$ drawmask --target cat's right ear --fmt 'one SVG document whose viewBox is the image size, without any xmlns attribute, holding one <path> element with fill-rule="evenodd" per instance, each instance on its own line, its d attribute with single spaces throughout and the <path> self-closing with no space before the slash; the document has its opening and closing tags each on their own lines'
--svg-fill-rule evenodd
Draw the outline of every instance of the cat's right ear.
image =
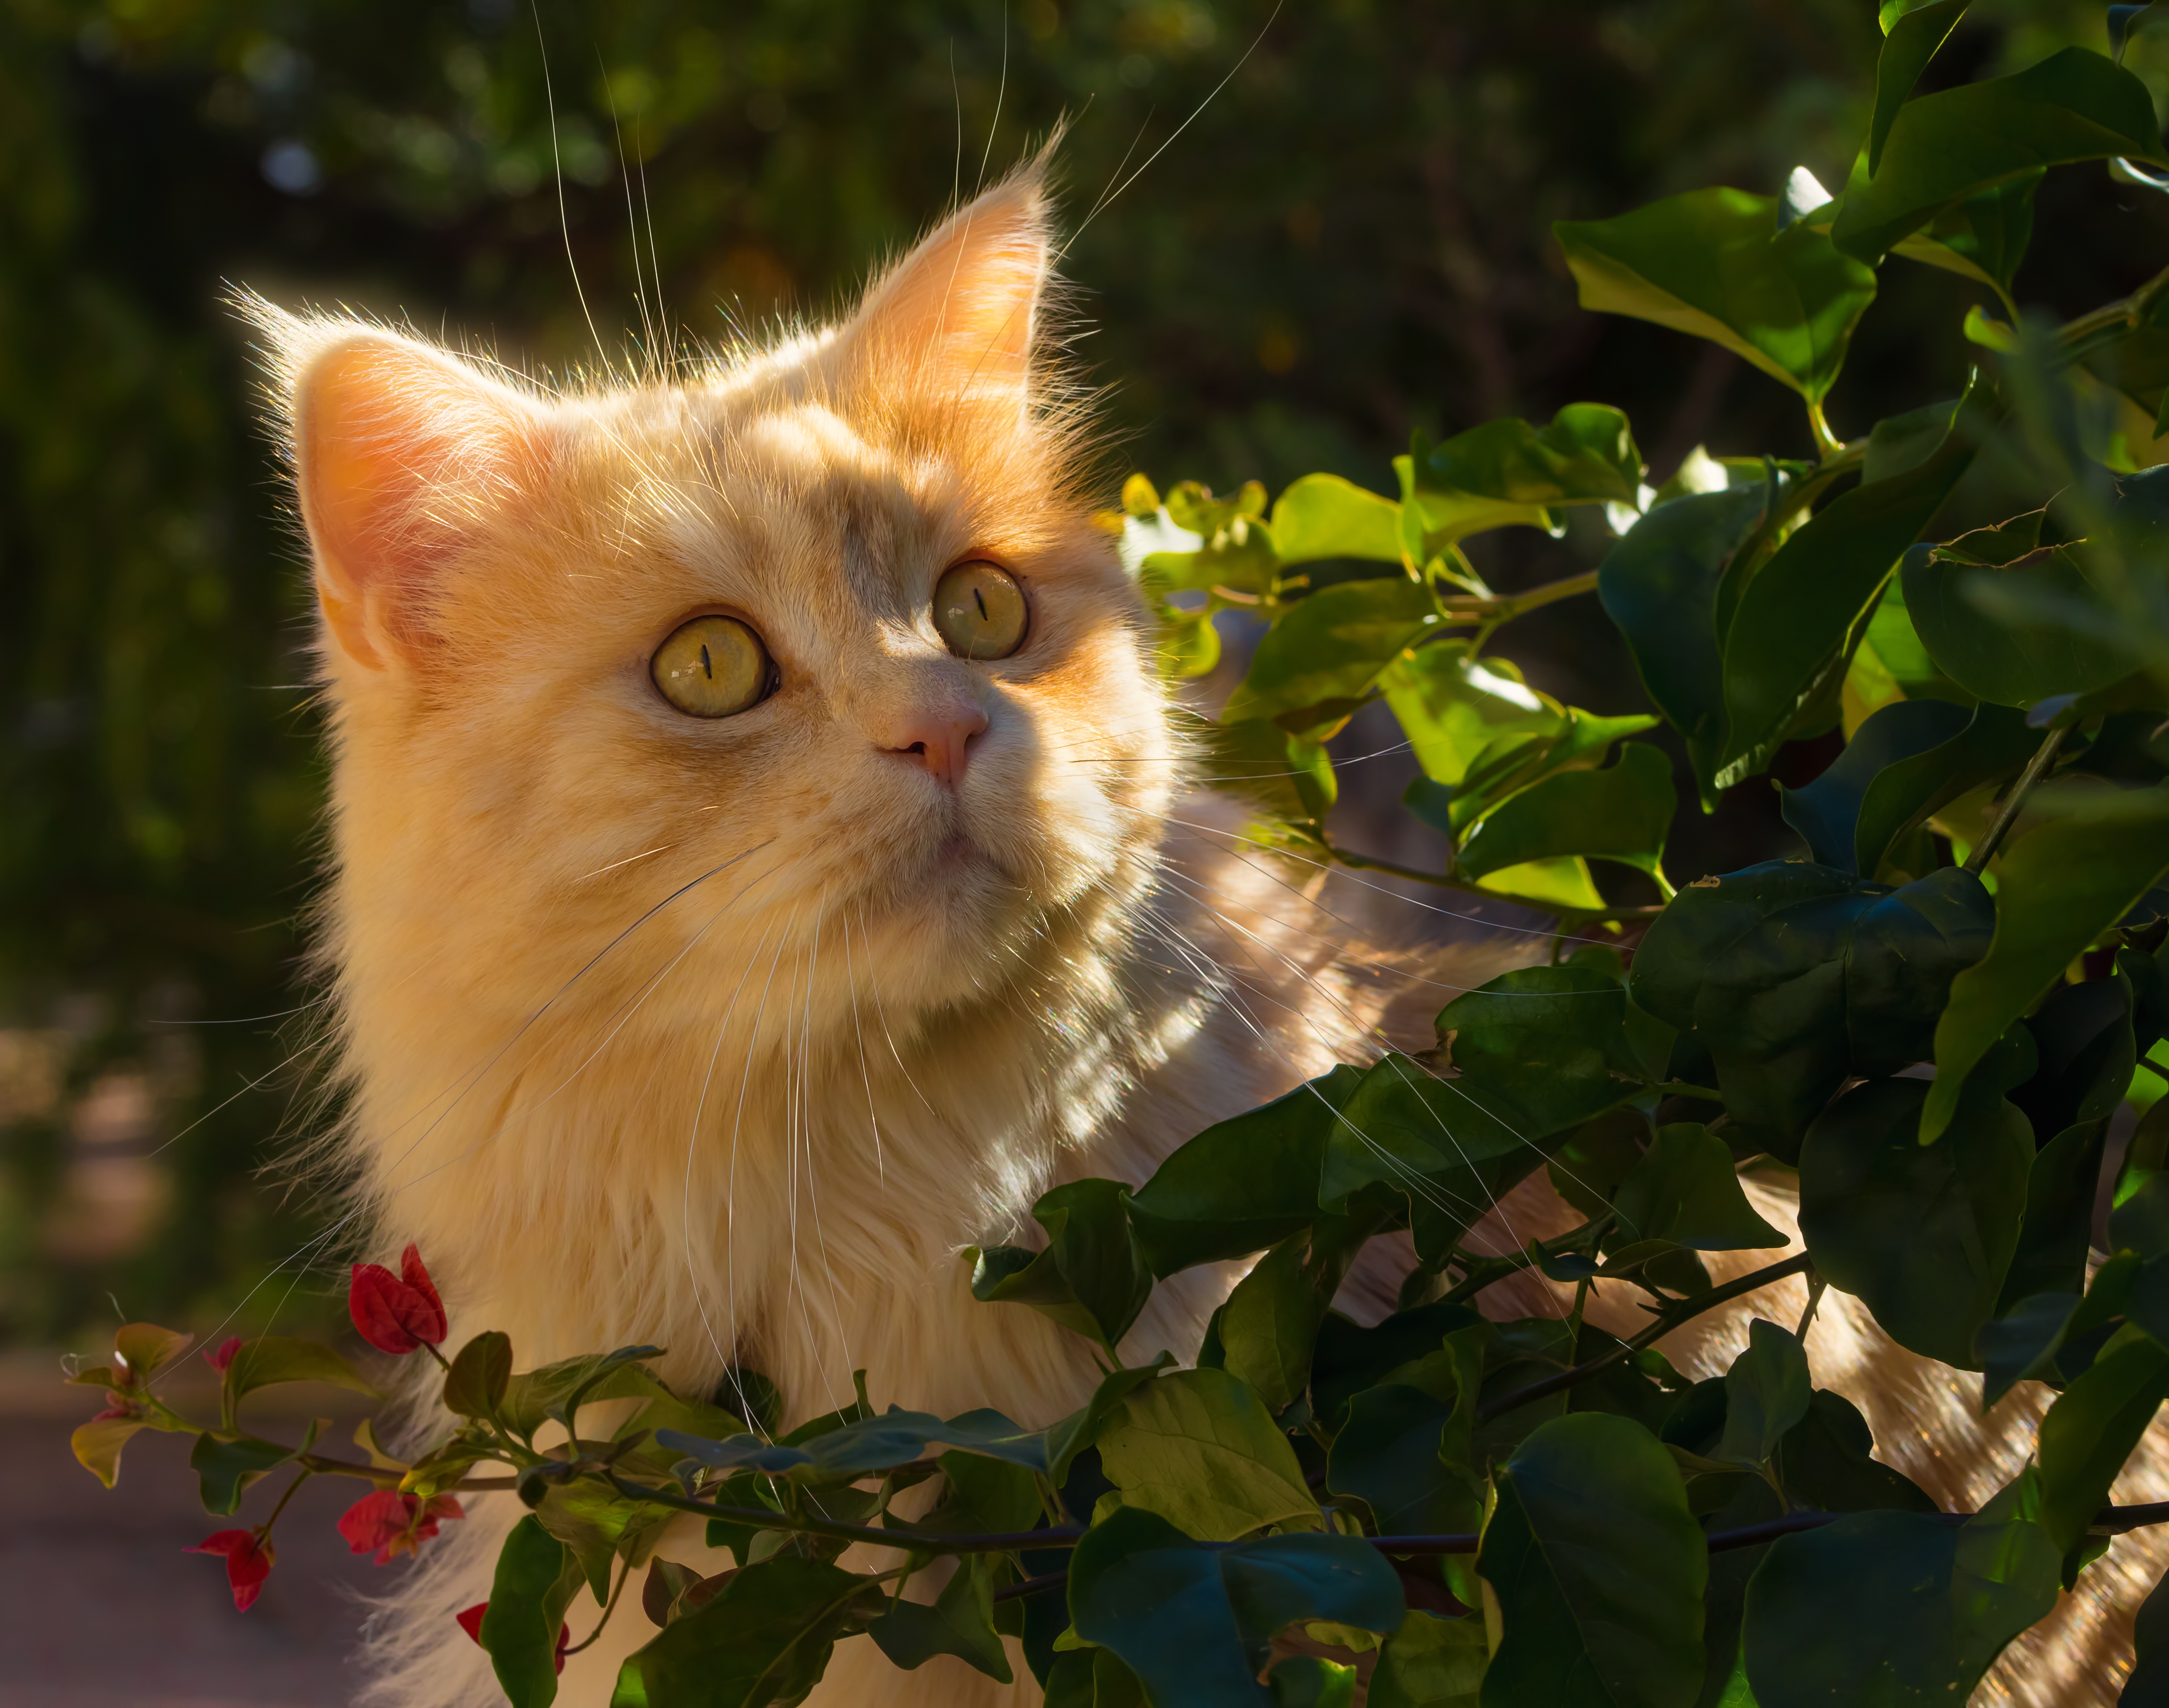
<svg viewBox="0 0 2169 1708">
<path fill-rule="evenodd" d="M 431 346 L 359 322 L 295 318 L 257 297 L 241 305 L 269 342 L 276 401 L 286 421 L 301 509 L 312 544 L 317 595 L 329 634 L 347 658 L 371 670 L 414 657 L 429 645 L 428 611 L 434 579 L 477 521 L 514 493 L 530 487 L 543 457 L 543 414 L 530 398 Z"/>
</svg>

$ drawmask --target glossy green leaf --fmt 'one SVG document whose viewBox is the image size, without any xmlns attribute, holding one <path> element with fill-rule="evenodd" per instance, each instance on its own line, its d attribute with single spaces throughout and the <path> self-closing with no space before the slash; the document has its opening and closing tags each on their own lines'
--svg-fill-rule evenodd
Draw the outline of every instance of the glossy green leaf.
<svg viewBox="0 0 2169 1708">
<path fill-rule="evenodd" d="M 1364 1328 L 1338 1312 L 1329 1313 L 1321 1326 L 1314 1360 L 1312 1392 L 1314 1413 L 1330 1428 L 1337 1428 L 1352 1396 L 1409 1365 L 1441 1351 L 1451 1334 L 1482 1323 L 1477 1313 L 1465 1306 L 1435 1301 L 1395 1312 L 1374 1326 Z"/>
<path fill-rule="evenodd" d="M 1867 152 L 1867 168 L 1871 174 L 1876 168 L 1892 123 L 1927 66 L 1941 48 L 1967 9 L 1969 0 L 1934 0 L 1883 19 L 1886 39 L 1879 57 L 1875 83 L 1875 100 Z"/>
<path fill-rule="evenodd" d="M 514 1525 L 500 1551 L 477 1641 L 488 1654 L 499 1684 L 514 1708 L 547 1708 L 557 1695 L 557 1642 L 564 1613 L 582 1581 L 579 1567 L 565 1545 L 545 1529 L 539 1519 L 530 1513 Z"/>
<path fill-rule="evenodd" d="M 2077 1293 L 2084 1288 L 2097 1192 L 2107 1139 L 2107 1121 L 2097 1120 L 2070 1125 L 2038 1149 L 2029 1171 L 2025 1213 L 2020 1238 L 1999 1301 L 1999 1310 L 2007 1310 L 2022 1300 L 2043 1293 Z M 2047 1129 L 2037 1120 L 2030 1124 L 2037 1136 Z M 2018 1092 L 2012 1100 L 2028 1113 Z"/>
<path fill-rule="evenodd" d="M 1097 1341 L 1111 1352 L 1136 1320 L 1150 1296 L 1154 1278 L 1127 1214 L 1127 1189 L 1112 1180 L 1087 1179 L 1051 1188 L 1035 1203 L 1032 1214 L 1047 1233 L 1047 1246 L 1036 1252 L 1016 1247 L 989 1247 L 976 1257 L 972 1285 L 975 1300 L 1029 1304 L 1069 1329 Z"/>
<path fill-rule="evenodd" d="M 1337 584 L 1308 596 L 1275 625 L 1260 641 L 1247 674 L 1222 713 L 1224 722 L 1274 718 L 1330 701 L 1359 699 L 1369 691 L 1381 672 L 1410 644 L 1442 623 L 1443 611 L 1427 584 L 1399 576 Z"/>
<path fill-rule="evenodd" d="M 1485 1532 L 1478 1568 L 1497 1595 L 1504 1633 L 1483 1684 L 1483 1700 L 1488 1704 L 1604 1705 L 1604 1708 L 1692 1708 L 1703 1680 L 1703 1604 L 1709 1561 L 1671 1456 L 1647 1431 L 1622 1417 L 1581 1412 L 1544 1423 L 1530 1434 L 1498 1472 L 1498 1506 Z"/>
<path fill-rule="evenodd" d="M 1776 1324 L 1759 1317 L 1750 1323 L 1750 1345 L 1734 1361 L 1725 1375 L 1726 1413 L 1723 1436 L 1710 1457 L 1745 1466 L 1759 1466 L 1774 1456 L 1782 1438 L 1807 1417 L 1814 1390 L 1806 1354 L 1796 1336 Z"/>
<path fill-rule="evenodd" d="M 1566 710 L 1557 702 L 1527 687 L 1511 662 L 1493 658 L 1471 659 L 1469 641 L 1453 639 L 1427 645 L 1394 661 L 1380 676 L 1378 682 L 1426 777 L 1441 783 L 1458 787 L 1475 758 L 1500 736 L 1516 734 L 1556 737 L 1566 725 Z"/>
<path fill-rule="evenodd" d="M 819 1561 L 786 1553 L 737 1571 L 704 1604 L 681 1616 L 623 1663 L 610 1708 L 671 1708 L 682 1702 L 702 1708 L 755 1708 L 802 1701 L 818 1679 L 838 1638 L 881 1611 L 885 1599 L 872 1579 Z"/>
<path fill-rule="evenodd" d="M 1834 244 L 1847 255 L 1870 261 L 1951 205 L 2049 165 L 2122 156 L 2166 166 L 2150 100 L 2141 82 L 2097 53 L 2074 46 L 2018 73 L 1922 96 L 1903 105 L 1889 127 L 1876 172 L 1868 184 L 1848 190 L 1831 233 Z"/>
<path fill-rule="evenodd" d="M 2001 566 L 1985 567 L 1954 547 L 1920 547 L 1906 553 L 1903 574 L 1908 612 L 1937 665 L 1969 692 L 2001 705 L 2026 707 L 2055 695 L 2086 693 L 2108 686 L 2130 673 L 2137 659 L 2129 642 L 2117 633 L 2118 620 L 2070 550 L 2046 547 Z"/>
<path fill-rule="evenodd" d="M 1172 1153 L 1129 1202 L 1130 1218 L 1155 1275 L 1164 1278 L 1196 1264 L 1244 1257 L 1268 1247 L 1314 1222 L 1319 1214 L 1318 1187 L 1330 1134 L 1339 1124 L 1338 1112 L 1363 1081 L 1362 1071 L 1344 1065 L 1266 1105 L 1209 1128 Z"/>
<path fill-rule="evenodd" d="M 1400 563 L 1399 505 L 1335 475 L 1318 472 L 1296 480 L 1281 494 L 1271 512 L 1271 530 L 1274 550 L 1284 567 L 1317 560 L 1342 558 Z"/>
<path fill-rule="evenodd" d="M 1999 857 L 1995 937 L 1984 959 L 1954 979 L 1934 1034 L 1937 1078 L 1922 1113 L 1921 1140 L 1933 1141 L 1951 1118 L 1967 1076 L 1991 1046 L 2079 953 L 2169 873 L 2169 786 L 2105 793 L 2012 841 Z"/>
<path fill-rule="evenodd" d="M 1267 1679 L 1268 1694 L 1275 1708 L 1355 1708 L 1360 1677 L 1356 1668 L 1309 1655 L 1294 1655 L 1274 1663 Z"/>
<path fill-rule="evenodd" d="M 1788 1243 L 1787 1236 L 1756 1213 L 1744 1195 L 1729 1147 L 1706 1128 L 1695 1124 L 1671 1124 L 1659 1129 L 1649 1147 L 1613 1194 L 1612 1204 L 1622 1241 L 1664 1240 L 1697 1251 L 1778 1248 Z"/>
<path fill-rule="evenodd" d="M 1412 1609 L 1400 1629 L 1383 1644 L 1368 1685 L 1367 1708 L 1479 1708 L 1482 1682 L 1489 1661 L 1488 1646 L 1481 1618 L 1449 1618 Z"/>
<path fill-rule="evenodd" d="M 1470 761 L 1459 784 L 1442 790 L 1428 778 L 1417 778 L 1404 801 L 1418 814 L 1458 841 L 1501 804 L 1549 777 L 1567 770 L 1594 770 L 1622 738 L 1655 727 L 1658 720 L 1643 714 L 1607 718 L 1567 707 L 1555 730 L 1542 733 L 1511 732 L 1495 738 Z M 1437 816 L 1436 802 L 1443 795 L 1448 808 L 1443 821 Z"/>
<path fill-rule="evenodd" d="M 1406 476 L 1429 531 L 1454 539 L 1507 523 L 1545 526 L 1552 506 L 1598 502 L 1635 503 L 1643 465 L 1625 414 L 1609 405 L 1580 403 L 1564 406 L 1550 423 L 1540 428 L 1517 418 L 1496 419 L 1433 446 L 1419 432 L 1414 440 Z"/>
<path fill-rule="evenodd" d="M 1840 755 L 1813 782 L 1799 788 L 1780 787 L 1781 810 L 1786 821 L 1808 844 L 1810 858 L 1818 864 L 1853 873 L 1862 873 L 1856 846 L 1860 814 L 1867 791 L 1885 769 L 1947 745 L 1969 726 L 1974 715 L 1965 708 L 1939 700 L 1901 701 L 1880 708 L 1861 725 Z"/>
<path fill-rule="evenodd" d="M 1891 1337 L 1916 1353 L 1962 1368 L 1975 1368 L 1975 1337 L 1993 1312 L 2019 1237 L 2033 1147 L 2031 1131 L 2019 1111 L 2001 1097 L 1975 1094 L 1937 1145 L 1918 1144 L 1919 1113 L 1930 1087 L 1918 1080 L 1895 1079 L 1866 1082 L 1837 1099 L 1810 1126 L 1801 1150 L 1799 1224 L 1817 1270 L 1832 1286 L 1861 1298 Z"/>
<path fill-rule="evenodd" d="M 1706 784 L 1715 769 L 1724 735 L 1723 665 L 1716 616 L 1718 588 L 1738 548 L 1763 520 L 1774 492 L 1775 476 L 1764 482 L 1676 498 L 1655 505 L 1611 548 L 1599 569 L 1598 593 L 1604 609 L 1629 644 L 1639 677 L 1650 699 L 1681 734 L 1697 777 Z"/>
<path fill-rule="evenodd" d="M 1255 1680 L 1265 1668 L 1272 1637 L 1297 1623 L 1323 1620 L 1383 1634 L 1399 1629 L 1406 1615 L 1399 1581 L 1381 1556 L 1360 1539 L 1337 1535 L 1282 1535 L 1217 1551 L 1205 1549 L 1152 1513 L 1125 1508 L 1093 1527 L 1074 1551 L 1068 1591 L 1072 1624 L 1079 1637 L 1114 1652 L 1142 1681 L 1152 1708 L 1267 1708 L 1271 1699 Z"/>
<path fill-rule="evenodd" d="M 1645 743 L 1623 746 L 1616 763 L 1606 770 L 1558 771 L 1507 800 L 1472 830 L 1455 859 L 1457 874 L 1474 878 L 1527 862 L 1569 857 L 1601 857 L 1649 872 L 1659 870 L 1664 841 L 1677 804 L 1669 762 L 1660 750 Z"/>
<path fill-rule="evenodd" d="M 1270 1250 L 1234 1289 L 1217 1319 L 1228 1371 L 1256 1389 L 1270 1409 L 1277 1414 L 1300 1396 L 1306 1387 L 1318 1327 L 1366 1230 L 1339 1225 L 1345 1219 L 1332 1219 L 1292 1236 Z"/>
<path fill-rule="evenodd" d="M 2001 1495 L 1987 1509 L 1959 1528 L 1923 1514 L 1887 1511 L 1852 1514 L 1820 1529 L 1782 1537 L 1772 1547 L 1748 1587 L 1744 1637 L 1746 1672 L 1756 1708 L 1830 1708 L 1834 1702 L 1905 1708 L 1964 1702 L 2010 1640 L 2049 1612 L 2057 1599 L 2057 1551 L 2038 1524 Z"/>
<path fill-rule="evenodd" d="M 2038 170 L 2009 179 L 1942 209 L 1925 227 L 1898 240 L 1890 253 L 1986 285 L 1998 292 L 2006 308 L 2017 312 L 2011 293 L 2014 277 L 2031 242 L 2034 195 L 2044 173 Z"/>
<path fill-rule="evenodd" d="M 642 1345 L 562 1360 L 532 1371 L 514 1374 L 509 1379 L 499 1407 L 498 1418 L 516 1434 L 528 1438 L 553 1417 L 562 1422 L 569 1404 L 596 1403 L 608 1399 L 641 1397 L 653 1380 L 639 1368 L 638 1360 L 658 1353 L 659 1348 Z"/>
<path fill-rule="evenodd" d="M 1319 1511 L 1289 1442 L 1255 1390 L 1223 1370 L 1201 1369 L 1175 1372 L 1133 1389 L 1113 1406 L 1096 1439 L 1106 1475 L 1121 1492 L 1123 1505 L 1151 1511 L 1198 1540 L 1234 1540 L 1269 1525 L 1316 1524 Z"/>
<path fill-rule="evenodd" d="M 1577 280 L 1583 308 L 1629 315 L 1718 342 L 1818 404 L 1837 377 L 1853 328 L 1875 293 L 1873 270 L 1836 248 L 1828 236 L 1802 221 L 1780 229 L 1778 200 L 1724 188 L 1677 195 L 1607 222 L 1557 223 L 1553 228 Z"/>
<path fill-rule="evenodd" d="M 1857 487 L 1826 504 L 1792 534 L 1745 586 L 1724 636 L 1724 675 L 1727 731 L 1713 778 L 1718 788 L 1729 787 L 1761 770 L 1843 667 L 1847 645 L 1905 550 L 1927 525 L 1973 457 L 1972 446 L 1955 433 L 1932 456 L 1906 472 Z"/>
<path fill-rule="evenodd" d="M 1331 1493 L 1358 1497 L 1367 1503 L 1382 1535 L 1464 1534 L 1480 1528 L 1485 1504 L 1484 1479 L 1472 1454 L 1471 1432 L 1483 1375 L 1481 1348 L 1472 1337 L 1448 1337 L 1443 1348 L 1405 1367 L 1410 1380 L 1387 1382 L 1355 1393 L 1332 1442 L 1325 1486 Z"/>
<path fill-rule="evenodd" d="M 2022 715 L 2007 707 L 1985 702 L 1974 709 L 1970 720 L 1956 734 L 1920 754 L 1885 764 L 1868 783 L 1857 806 L 1853 837 L 1854 868 L 1864 876 L 1873 876 L 1895 844 L 1908 831 L 1970 789 L 1993 780 L 2015 776 L 2039 745 L 2040 732 L 2028 729 Z"/>
<path fill-rule="evenodd" d="M 1889 1509 L 1932 1513 L 1939 1510 L 1935 1500 L 1898 1470 L 1873 1458 L 1873 1433 L 1858 1408 L 1845 1397 L 1829 1390 L 1818 1390 L 1810 1396 L 1804 1416 L 1778 1442 L 1772 1466 L 1792 1503 L 1833 1512 Z"/>
<path fill-rule="evenodd" d="M 1484 1090 L 1524 1134 L 1545 1135 L 1590 1119 L 1652 1081 L 1661 1065 L 1644 1061 L 1631 1044 L 1626 1030 L 1627 998 L 1619 979 L 1594 967 L 1563 966 L 1518 969 L 1454 1000 L 1437 1016 L 1437 1032 L 1452 1037 L 1452 1064 L 1469 1087 Z"/>
<path fill-rule="evenodd" d="M 1014 1683 L 1014 1675 L 993 1622 L 991 1556 L 974 1555 L 959 1557 L 954 1572 L 931 1605 L 899 1599 L 892 1602 L 887 1612 L 868 1625 L 869 1633 L 890 1662 L 899 1668 L 913 1671 L 936 1655 L 952 1655 L 1003 1684 Z"/>
<path fill-rule="evenodd" d="M 1219 724 L 1200 719 L 1186 727 L 1202 782 L 1236 796 L 1274 819 L 1294 825 L 1319 819 L 1332 803 L 1335 790 L 1330 760 L 1314 745 L 1291 734 L 1269 718 L 1250 718 Z"/>
<path fill-rule="evenodd" d="M 200 1498 L 206 1512 L 226 1516 L 237 1511 L 242 1494 L 258 1479 L 295 1458 L 297 1449 L 245 1435 L 222 1434 L 205 1432 L 199 1435 L 189 1457 L 190 1468 L 199 1475 Z"/>
<path fill-rule="evenodd" d="M 2110 1487 L 2169 1393 L 2169 1348 L 2135 1329 L 2125 1329 L 2060 1395 L 2041 1421 L 2038 1449 L 2044 1527 L 2060 1553 L 2076 1545 L 2102 1507 L 2108 1503 Z"/>
<path fill-rule="evenodd" d="M 2006 1308 L 2002 1316 L 1983 1326 L 1976 1338 L 1976 1353 L 1985 1372 L 1983 1409 L 1992 1408 L 2019 1380 L 2053 1374 L 2054 1356 L 2065 1340 L 2066 1329 L 2080 1304 L 2080 1294 L 2039 1294 L 2025 1297 Z"/>
<path fill-rule="evenodd" d="M 488 1417 L 505 1397 L 512 1371 L 512 1349 L 509 1337 L 499 1331 L 487 1331 L 469 1341 L 455 1357 L 444 1384 L 443 1398 L 446 1408 L 459 1417 Z"/>
</svg>

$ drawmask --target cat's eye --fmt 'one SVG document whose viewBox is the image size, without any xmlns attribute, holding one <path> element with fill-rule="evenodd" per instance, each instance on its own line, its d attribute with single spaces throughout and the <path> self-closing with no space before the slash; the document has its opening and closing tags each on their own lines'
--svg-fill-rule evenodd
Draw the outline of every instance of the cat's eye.
<svg viewBox="0 0 2169 1708">
<path fill-rule="evenodd" d="M 651 662 L 651 675 L 658 689 L 674 707 L 689 715 L 706 718 L 725 718 L 745 711 L 766 697 L 772 676 L 769 657 L 759 637 L 743 622 L 722 615 L 706 615 L 687 621 L 670 634 L 658 649 Z"/>
<path fill-rule="evenodd" d="M 1029 613 L 1024 594 L 1018 582 L 1000 567 L 985 559 L 973 559 L 953 565 L 940 578 L 935 590 L 932 615 L 935 629 L 952 653 L 969 659 L 996 659 L 1015 654 L 1025 638 Z"/>
</svg>

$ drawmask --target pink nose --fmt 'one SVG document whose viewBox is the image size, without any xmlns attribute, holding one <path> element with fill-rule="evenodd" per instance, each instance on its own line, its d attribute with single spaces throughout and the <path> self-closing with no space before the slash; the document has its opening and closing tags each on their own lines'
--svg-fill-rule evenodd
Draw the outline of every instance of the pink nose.
<svg viewBox="0 0 2169 1708">
<path fill-rule="evenodd" d="M 981 710 L 954 703 L 941 708 L 922 712 L 902 720 L 884 751 L 923 766 L 929 773 L 953 789 L 960 786 L 966 771 L 971 744 L 988 729 L 988 718 Z"/>
</svg>

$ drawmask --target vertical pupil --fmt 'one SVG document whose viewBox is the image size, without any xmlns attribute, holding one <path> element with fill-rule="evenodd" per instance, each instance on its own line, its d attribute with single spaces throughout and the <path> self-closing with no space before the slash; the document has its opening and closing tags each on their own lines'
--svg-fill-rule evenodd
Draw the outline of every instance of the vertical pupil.
<svg viewBox="0 0 2169 1708">
<path fill-rule="evenodd" d="M 711 681 L 713 678 L 713 670 L 709 649 L 704 642 L 701 649 L 701 658 L 705 675 Z"/>
<path fill-rule="evenodd" d="M 973 590 L 973 597 L 983 621 L 989 620 L 982 590 L 975 587 Z"/>
</svg>

